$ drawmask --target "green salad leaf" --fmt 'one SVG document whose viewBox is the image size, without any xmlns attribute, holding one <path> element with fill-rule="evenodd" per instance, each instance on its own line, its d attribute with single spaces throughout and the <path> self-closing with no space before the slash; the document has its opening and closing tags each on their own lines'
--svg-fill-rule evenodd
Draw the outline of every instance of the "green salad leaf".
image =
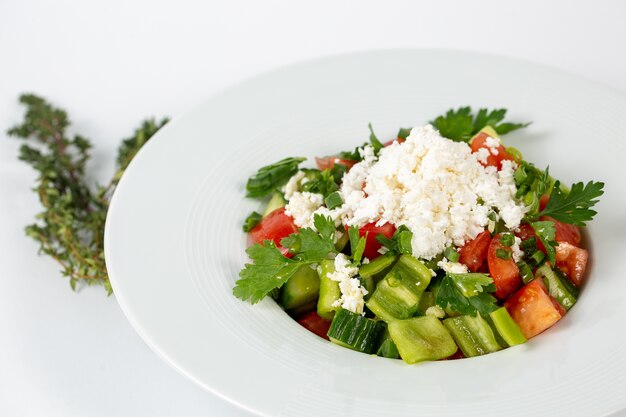
<svg viewBox="0 0 626 417">
<path fill-rule="evenodd" d="M 297 158 L 289 157 L 281 160 L 273 164 L 262 167 L 252 176 L 248 180 L 246 185 L 247 197 L 256 198 L 264 197 L 269 194 L 280 186 L 284 184 L 297 172 L 299 164 L 307 159 L 305 158 Z"/>
<path fill-rule="evenodd" d="M 262 219 L 262 215 L 259 213 L 255 211 L 254 211 L 246 218 L 242 227 L 243 231 L 247 233 L 251 231 L 254 227 L 260 223 Z"/>
<path fill-rule="evenodd" d="M 481 108 L 476 115 L 473 114 L 470 105 L 456 109 L 450 109 L 444 115 L 440 115 L 430 122 L 440 133 L 443 136 L 452 140 L 462 142 L 466 142 L 482 129 L 486 126 L 491 126 L 498 134 L 505 134 L 521 128 L 527 127 L 530 123 L 517 123 L 503 122 L 508 109 L 495 109 L 490 111 L 485 108 Z"/>
<path fill-rule="evenodd" d="M 396 229 L 391 239 L 382 234 L 378 234 L 375 238 L 382 246 L 388 249 L 389 255 L 412 254 L 412 240 L 413 234 L 406 226 L 402 225 Z"/>
<path fill-rule="evenodd" d="M 572 185 L 569 193 L 564 192 L 560 187 L 560 183 L 557 179 L 554 186 L 546 207 L 539 214 L 539 216 L 549 216 L 561 222 L 581 226 L 585 226 L 587 221 L 591 221 L 597 212 L 591 209 L 598 201 L 598 197 L 604 194 L 604 183 L 591 181 L 586 184 L 579 182 Z"/>
</svg>

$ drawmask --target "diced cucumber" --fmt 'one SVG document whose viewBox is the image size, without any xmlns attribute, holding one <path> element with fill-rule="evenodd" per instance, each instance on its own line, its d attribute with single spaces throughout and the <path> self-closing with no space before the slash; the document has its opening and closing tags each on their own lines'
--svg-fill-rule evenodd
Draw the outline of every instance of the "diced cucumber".
<svg viewBox="0 0 626 417">
<path fill-rule="evenodd" d="M 334 307 L 333 305 L 341 296 L 339 282 L 332 280 L 327 276 L 335 271 L 334 260 L 323 260 L 320 264 L 320 279 L 319 296 L 317 304 L 317 312 L 320 317 L 327 320 L 332 320 L 338 307 Z"/>
<path fill-rule="evenodd" d="M 361 352 L 370 354 L 376 352 L 385 331 L 385 327 L 384 323 L 370 319 L 341 308 L 336 312 L 328 332 L 328 336 L 331 342 Z"/>
<path fill-rule="evenodd" d="M 268 203 L 263 213 L 263 217 L 265 217 L 274 211 L 285 206 L 287 202 L 284 197 L 283 194 L 277 191 L 273 194 Z"/>
<path fill-rule="evenodd" d="M 285 310 L 293 310 L 307 305 L 313 303 L 313 308 L 318 297 L 320 288 L 320 279 L 317 272 L 308 265 L 305 265 L 300 267 L 286 283 L 282 286 L 279 298 L 279 302 Z"/>
<path fill-rule="evenodd" d="M 502 307 L 490 313 L 489 316 L 497 332 L 504 340 L 508 346 L 512 346 L 525 343 L 527 340 L 521 331 L 520 327 L 517 324 L 512 318 L 505 307 Z"/>
<path fill-rule="evenodd" d="M 398 350 L 401 357 L 405 362 L 411 364 L 427 360 L 439 360 L 450 356 L 457 351 L 457 347 L 453 339 L 440 320 L 431 316 L 424 316 L 403 320 L 394 320 L 389 323 L 388 328 L 389 333 Z"/>
<path fill-rule="evenodd" d="M 501 347 L 497 342 L 490 326 L 478 313 L 475 317 L 467 315 L 445 319 L 443 322 L 444 326 L 448 329 L 454 339 L 466 357 L 471 357 L 499 351 Z"/>
<path fill-rule="evenodd" d="M 400 256 L 397 262 L 383 280 L 379 282 L 374 292 L 367 302 L 367 307 L 378 317 L 386 321 L 397 319 L 405 319 L 411 317 L 417 310 L 421 296 L 429 284 L 431 276 L 430 271 L 424 264 L 412 256 L 404 254 Z"/>
<path fill-rule="evenodd" d="M 383 337 L 383 341 L 378 349 L 377 354 L 379 356 L 386 357 L 384 358 L 398 359 L 400 356 L 397 348 L 387 330 Z"/>
<path fill-rule="evenodd" d="M 492 127 L 488 125 L 484 127 L 470 139 L 468 143 L 471 144 L 471 143 L 476 137 L 482 133 L 484 133 L 493 138 L 499 138 L 498 134 L 493 127 Z"/>
<path fill-rule="evenodd" d="M 392 266 L 396 259 L 396 257 L 392 256 L 380 256 L 363 265 L 359 269 L 359 275 L 364 278 L 372 277 L 378 274 L 383 272 Z"/>
<path fill-rule="evenodd" d="M 576 302 L 576 298 L 571 294 L 563 283 L 558 277 L 548 264 L 545 264 L 536 270 L 536 277 L 543 277 L 543 281 L 546 285 L 551 296 L 558 301 L 565 310 L 569 310 Z"/>
</svg>

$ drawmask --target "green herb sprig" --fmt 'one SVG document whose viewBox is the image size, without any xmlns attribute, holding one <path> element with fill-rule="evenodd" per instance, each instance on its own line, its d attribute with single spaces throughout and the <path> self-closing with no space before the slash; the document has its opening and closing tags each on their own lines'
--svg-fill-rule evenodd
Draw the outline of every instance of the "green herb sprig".
<svg viewBox="0 0 626 417">
<path fill-rule="evenodd" d="M 69 135 L 67 131 L 70 125 L 69 117 L 65 111 L 54 106 L 41 97 L 31 94 L 23 94 L 18 101 L 27 107 L 24 121 L 8 130 L 8 134 L 26 141 L 20 148 L 19 158 L 37 171 L 38 177 L 34 189 L 44 210 L 36 216 L 37 221 L 26 227 L 26 234 L 38 242 L 40 252 L 52 257 L 61 265 L 63 275 L 68 276 L 71 289 L 76 290 L 83 285 L 102 285 L 108 294 L 112 293 L 104 258 L 103 238 L 105 221 L 111 195 L 129 164 L 139 150 L 168 120 L 147 119 L 137 128 L 132 136 L 124 140 L 119 147 L 116 162 L 116 170 L 108 184 L 92 186 L 87 180 L 86 165 L 90 157 L 91 141 L 80 135 Z"/>
</svg>

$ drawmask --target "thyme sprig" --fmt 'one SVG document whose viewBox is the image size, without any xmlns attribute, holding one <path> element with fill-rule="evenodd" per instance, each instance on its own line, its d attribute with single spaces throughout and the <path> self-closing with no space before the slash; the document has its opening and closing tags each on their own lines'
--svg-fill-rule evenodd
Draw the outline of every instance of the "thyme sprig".
<svg viewBox="0 0 626 417">
<path fill-rule="evenodd" d="M 31 94 L 23 94 L 18 100 L 27 107 L 23 122 L 8 130 L 8 134 L 26 141 L 20 148 L 19 159 L 30 165 L 38 174 L 34 190 L 37 194 L 43 209 L 36 217 L 36 222 L 26 227 L 26 234 L 38 242 L 40 252 L 54 258 L 61 266 L 63 275 L 68 277 L 71 288 L 75 290 L 84 285 L 102 285 L 108 294 L 112 293 L 104 258 L 104 225 L 111 196 L 128 165 L 137 152 L 168 120 L 147 119 L 137 128 L 132 136 L 122 141 L 118 151 L 115 171 L 110 181 L 106 185 L 90 184 L 87 178 L 86 165 L 90 157 L 91 141 L 80 135 L 70 135 L 67 131 L 71 123 L 66 112 L 54 106 L 41 97 Z"/>
</svg>

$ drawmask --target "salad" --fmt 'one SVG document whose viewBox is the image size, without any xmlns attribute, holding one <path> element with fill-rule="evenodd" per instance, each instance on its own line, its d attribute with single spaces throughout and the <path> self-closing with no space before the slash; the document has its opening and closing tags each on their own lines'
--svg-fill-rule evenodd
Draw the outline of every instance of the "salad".
<svg viewBox="0 0 626 417">
<path fill-rule="evenodd" d="M 306 158 L 287 158 L 258 170 L 247 182 L 247 196 L 267 201 L 263 213 L 252 212 L 243 225 L 252 242 L 246 251 L 251 261 L 245 265 L 233 290 L 235 297 L 255 303 L 270 295 L 301 325 L 333 343 L 361 352 L 403 360 L 407 363 L 478 356 L 523 343 L 554 325 L 574 306 L 584 280 L 589 254 L 582 244 L 581 229 L 597 214 L 592 208 L 603 193 L 603 182 L 576 183 L 568 187 L 524 158 L 519 150 L 506 146 L 500 136 L 529 124 L 505 122 L 506 109 L 472 111 L 466 106 L 437 117 L 427 125 L 402 130 L 391 140 L 383 143 L 369 125 L 370 141 L 352 150 L 314 159 L 318 168 L 301 167 Z"/>
</svg>

